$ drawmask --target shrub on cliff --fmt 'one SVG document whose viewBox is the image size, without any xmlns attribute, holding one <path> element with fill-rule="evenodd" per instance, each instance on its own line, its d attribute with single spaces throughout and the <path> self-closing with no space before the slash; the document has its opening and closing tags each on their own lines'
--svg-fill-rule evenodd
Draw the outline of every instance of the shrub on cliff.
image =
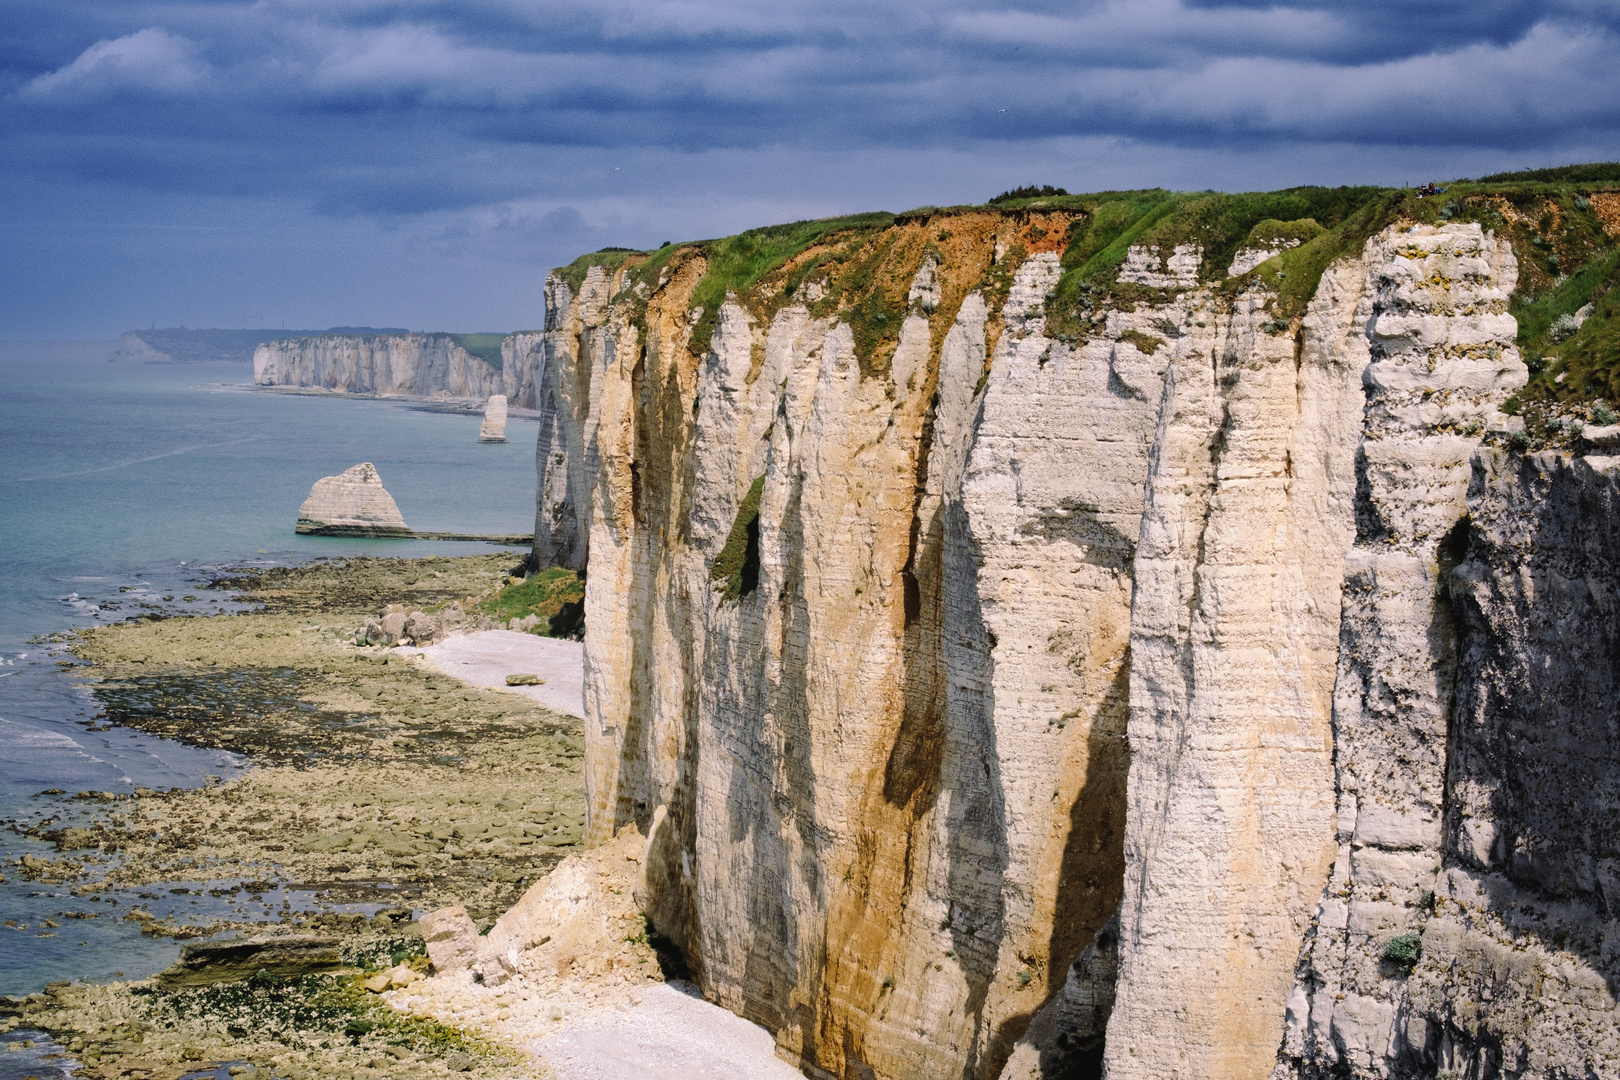
<svg viewBox="0 0 1620 1080">
<path fill-rule="evenodd" d="M 988 200 L 989 205 L 994 205 L 1023 199 L 1064 196 L 1069 194 L 1064 188 L 1047 185 L 1038 187 L 1034 186 L 1026 186 L 1008 190 L 997 195 Z"/>
<path fill-rule="evenodd" d="M 550 637 L 574 637 L 582 629 L 584 581 L 576 572 L 560 567 L 552 567 L 502 589 L 493 596 L 479 603 L 476 609 L 501 621 L 537 615 L 541 621 L 534 631 Z"/>
<path fill-rule="evenodd" d="M 1415 967 L 1421 956 L 1421 939 L 1418 933 L 1407 933 L 1396 937 L 1387 942 L 1382 953 L 1383 959 L 1404 967 L 1409 970 Z"/>
</svg>

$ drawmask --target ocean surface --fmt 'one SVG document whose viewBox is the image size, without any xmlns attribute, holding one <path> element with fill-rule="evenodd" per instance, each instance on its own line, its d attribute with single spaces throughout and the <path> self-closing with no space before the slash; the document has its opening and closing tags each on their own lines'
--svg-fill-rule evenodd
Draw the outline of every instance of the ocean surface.
<svg viewBox="0 0 1620 1080">
<path fill-rule="evenodd" d="M 413 529 L 487 534 L 524 534 L 533 530 L 535 424 L 514 415 L 506 444 L 478 444 L 479 417 L 428 412 L 409 403 L 279 394 L 252 389 L 248 365 L 114 365 L 106 361 L 112 342 L 0 343 L 0 824 L 88 812 L 87 805 L 40 793 L 56 787 L 68 793 L 194 786 L 241 770 L 235 755 L 196 749 L 117 727 L 91 732 L 96 703 L 57 648 L 33 639 L 78 627 L 120 621 L 150 602 L 173 610 L 228 611 L 229 599 L 199 588 L 223 567 L 282 564 L 353 553 L 396 556 L 521 551 L 465 542 L 333 539 L 295 536 L 296 511 L 315 480 L 370 460 Z M 23 854 L 60 858 L 54 847 L 5 829 L 0 838 L 0 995 L 33 992 L 52 979 L 143 978 L 174 961 L 178 943 L 145 937 L 121 916 L 135 902 L 161 916 L 187 903 L 191 917 L 207 915 L 192 897 L 134 899 L 114 891 L 95 903 L 23 877 L 15 864 Z M 44 927 L 53 915 L 90 908 L 100 916 Z"/>
</svg>

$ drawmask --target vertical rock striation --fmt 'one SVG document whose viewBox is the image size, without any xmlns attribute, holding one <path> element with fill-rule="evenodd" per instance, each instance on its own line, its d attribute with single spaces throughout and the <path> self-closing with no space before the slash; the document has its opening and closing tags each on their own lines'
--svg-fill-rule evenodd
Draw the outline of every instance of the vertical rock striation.
<svg viewBox="0 0 1620 1080">
<path fill-rule="evenodd" d="M 707 249 L 603 260 L 551 277 L 538 378 L 536 558 L 585 571 L 588 834 L 601 843 L 632 822 L 649 837 L 644 897 L 650 920 L 681 949 L 707 996 L 775 1031 L 780 1053 L 818 1077 L 1057 1076 L 1079 1068 L 1121 1078 L 1492 1075 L 1566 1037 L 1597 1046 L 1512 1075 L 1603 1075 L 1616 1030 L 1604 933 L 1616 854 L 1597 821 L 1614 799 L 1614 467 L 1546 461 L 1533 478 L 1480 440 L 1512 425 L 1498 407 L 1525 380 L 1505 306 L 1517 269 L 1507 245 L 1474 225 L 1388 227 L 1332 262 L 1291 316 L 1263 271 L 1224 279 L 1236 251 L 1169 234 L 1120 249 L 1115 280 L 1127 299 L 1076 324 L 1053 306 L 1078 211 L 926 213 L 808 244 L 763 280 L 717 293 Z M 1608 631 L 1583 636 L 1579 671 L 1548 670 L 1531 644 L 1607 620 Z M 1422 931 L 1421 958 L 1410 969 L 1383 958 L 1392 937 Z M 1558 525 L 1578 508 L 1606 523 L 1605 540 Z M 1572 743 L 1609 748 L 1562 779 Z M 1532 932 L 1546 936 L 1532 963 L 1508 951 Z M 1550 532 L 1514 532 L 1547 505 Z M 1548 777 L 1541 788 L 1513 775 L 1526 762 Z M 1578 699 L 1550 704 L 1568 680 Z"/>
<path fill-rule="evenodd" d="M 1360 433 L 1360 379 L 1368 349 L 1358 332 L 1367 268 L 1351 260 L 1330 269 L 1295 334 L 1268 333 L 1260 296 L 1240 297 L 1228 312 L 1207 312 L 1204 332 L 1180 339 L 1169 360 L 1137 557 L 1131 633 L 1132 664 L 1127 858 L 1118 997 L 1108 1030 L 1107 1063 L 1112 1076 L 1251 1077 L 1269 1070 L 1298 946 L 1332 858 L 1331 706 L 1343 555 L 1353 535 L 1354 460 Z M 1162 1038 L 1165 1015 L 1177 1016 L 1180 1038 Z"/>
</svg>

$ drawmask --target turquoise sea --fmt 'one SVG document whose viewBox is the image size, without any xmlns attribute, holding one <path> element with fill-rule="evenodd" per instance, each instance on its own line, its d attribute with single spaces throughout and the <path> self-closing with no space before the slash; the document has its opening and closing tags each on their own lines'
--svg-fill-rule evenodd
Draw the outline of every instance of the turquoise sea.
<svg viewBox="0 0 1620 1080">
<path fill-rule="evenodd" d="M 0 344 L 0 884 L 0 995 L 33 992 L 52 979 L 143 977 L 173 962 L 178 944 L 146 937 L 119 916 L 132 902 L 107 893 L 100 917 L 44 929 L 46 918 L 86 904 L 62 887 L 26 881 L 14 865 L 23 854 L 60 858 L 54 848 L 5 827 L 72 812 L 83 805 L 40 792 L 114 791 L 195 785 L 240 769 L 236 758 L 122 730 L 91 731 L 96 703 L 62 658 L 31 638 L 82 626 L 117 621 L 168 594 L 182 610 L 223 611 L 229 600 L 198 589 L 223 566 L 276 564 L 358 552 L 382 555 L 467 554 L 499 549 L 475 543 L 311 538 L 293 535 L 297 509 L 316 479 L 370 460 L 414 529 L 487 534 L 531 532 L 535 489 L 533 421 L 513 416 L 506 444 L 478 444 L 479 417 L 426 411 L 409 403 L 278 394 L 252 389 L 247 365 L 113 365 L 106 361 L 112 342 Z M 168 898 L 138 903 L 162 916 Z"/>
</svg>

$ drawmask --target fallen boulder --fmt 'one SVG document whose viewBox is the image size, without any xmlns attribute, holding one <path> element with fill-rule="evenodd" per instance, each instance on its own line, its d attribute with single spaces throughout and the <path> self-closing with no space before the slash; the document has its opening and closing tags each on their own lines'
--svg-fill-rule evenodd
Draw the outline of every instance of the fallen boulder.
<svg viewBox="0 0 1620 1080">
<path fill-rule="evenodd" d="M 460 601 L 453 601 L 437 613 L 426 613 L 419 611 L 408 611 L 401 605 L 390 605 L 380 618 L 368 619 L 364 628 L 356 633 L 356 643 L 391 646 L 407 642 L 418 645 L 425 645 L 444 638 L 468 625 L 469 621 Z"/>
<path fill-rule="evenodd" d="M 429 957 L 438 973 L 449 973 L 464 971 L 471 967 L 477 957 L 480 939 L 477 928 L 463 906 L 458 905 L 430 912 L 421 919 L 421 928 Z"/>
<path fill-rule="evenodd" d="M 336 476 L 324 477 L 313 485 L 309 496 L 301 506 L 295 530 L 297 534 L 350 537 L 409 537 L 414 533 L 406 524 L 396 503 L 384 487 L 374 466 L 366 461 Z"/>
<path fill-rule="evenodd" d="M 390 968 L 364 981 L 364 987 L 374 993 L 382 993 L 390 989 L 407 987 L 426 978 L 421 973 L 406 965 L 401 964 Z"/>
</svg>

